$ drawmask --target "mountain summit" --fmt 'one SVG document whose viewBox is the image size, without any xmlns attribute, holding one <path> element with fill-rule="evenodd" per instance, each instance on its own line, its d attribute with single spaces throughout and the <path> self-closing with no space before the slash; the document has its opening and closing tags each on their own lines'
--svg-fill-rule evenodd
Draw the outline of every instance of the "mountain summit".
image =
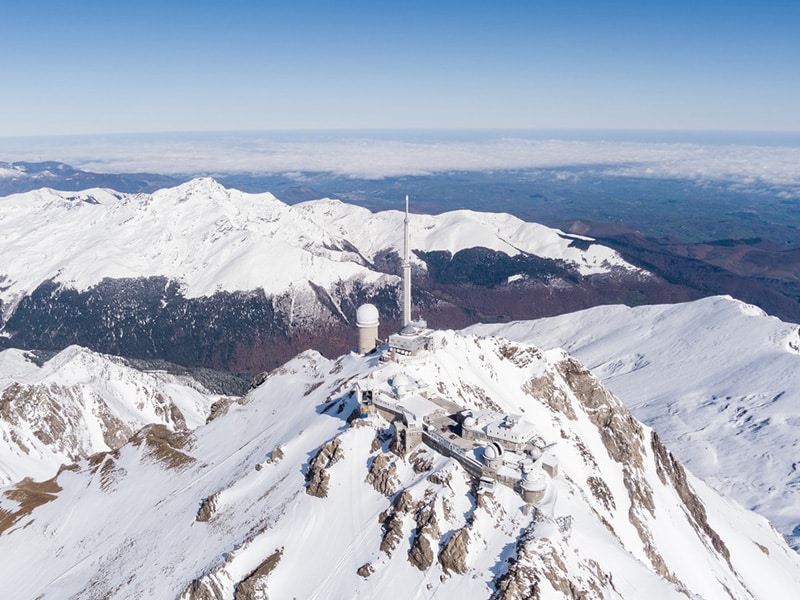
<svg viewBox="0 0 800 600">
<path fill-rule="evenodd" d="M 0 502 L 0 596 L 20 598 L 175 598 L 190 599 L 395 597 L 542 598 L 791 598 L 800 588 L 800 559 L 765 520 L 725 499 L 686 471 L 650 428 L 644 426 L 578 362 L 560 350 L 546 351 L 496 338 L 435 331 L 428 351 L 401 362 L 351 354 L 332 361 L 310 350 L 274 371 L 246 396 L 215 411 L 213 417 L 190 433 L 172 433 L 160 426 L 147 426 L 121 447 L 66 467 L 54 478 L 40 483 L 26 481 L 4 490 Z"/>
</svg>

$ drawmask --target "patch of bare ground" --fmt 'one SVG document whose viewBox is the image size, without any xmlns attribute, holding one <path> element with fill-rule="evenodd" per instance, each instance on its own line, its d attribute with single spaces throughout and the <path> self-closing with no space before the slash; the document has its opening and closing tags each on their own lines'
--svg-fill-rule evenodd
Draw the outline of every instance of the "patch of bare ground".
<svg viewBox="0 0 800 600">
<path fill-rule="evenodd" d="M 269 574 L 276 568 L 282 557 L 283 549 L 276 549 L 273 553 L 264 560 L 255 570 L 236 585 L 234 593 L 234 600 L 265 600 L 268 598 L 267 591 L 267 582 Z"/>
<path fill-rule="evenodd" d="M 131 438 L 130 443 L 135 446 L 143 449 L 146 456 L 166 467 L 172 469 L 181 469 L 196 461 L 194 458 L 180 451 L 188 446 L 192 436 L 187 432 L 172 432 L 164 424 L 149 424 L 144 427 Z"/>
<path fill-rule="evenodd" d="M 5 491 L 3 495 L 17 504 L 15 510 L 6 510 L 0 509 L 0 535 L 24 517 L 30 515 L 36 508 L 56 499 L 58 494 L 62 489 L 56 481 L 57 477 L 41 482 L 36 482 L 28 478 L 23 479 L 12 488 Z"/>
<path fill-rule="evenodd" d="M 202 578 L 196 579 L 191 582 L 180 596 L 180 600 L 224 600 L 225 598 L 221 584 L 217 581 L 215 577 L 207 576 Z"/>
</svg>

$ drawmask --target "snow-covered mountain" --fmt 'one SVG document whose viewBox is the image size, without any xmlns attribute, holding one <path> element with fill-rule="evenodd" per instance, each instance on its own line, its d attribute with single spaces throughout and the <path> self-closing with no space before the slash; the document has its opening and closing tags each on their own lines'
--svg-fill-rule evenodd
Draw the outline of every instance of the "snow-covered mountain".
<svg viewBox="0 0 800 600">
<path fill-rule="evenodd" d="M 628 598 L 794 598 L 800 588 L 800 559 L 763 518 L 727 500 L 683 469 L 652 430 L 642 425 L 578 363 L 560 350 L 542 352 L 527 345 L 451 333 L 436 333 L 428 359 L 399 364 L 350 354 L 333 362 L 310 350 L 269 375 L 263 384 L 190 433 L 171 433 L 161 426 L 147 426 L 122 447 L 67 467 L 51 480 L 5 488 L 0 501 L 0 598 L 203 598 Z M 534 511 L 512 487 L 477 485 L 475 468 L 492 457 L 485 443 L 464 454 L 454 448 L 465 441 L 464 427 L 441 428 L 427 417 L 421 444 L 406 446 L 421 408 L 434 405 L 474 414 L 505 413 L 511 432 L 522 422 L 551 467 Z M 362 418 L 357 399 L 371 389 L 385 406 L 395 406 L 403 422 L 390 423 L 381 411 Z M 497 473 L 520 473 L 509 450 Z"/>
<path fill-rule="evenodd" d="M 607 306 L 553 318 L 502 325 L 485 325 L 472 328 L 473 332 L 507 337 L 547 348 L 562 347 L 577 357 L 643 421 L 658 431 L 663 440 L 692 471 L 719 490 L 765 516 L 787 536 L 795 549 L 800 549 L 800 387 L 800 326 L 764 314 L 760 309 L 727 297 L 712 297 L 685 304 L 635 307 Z"/>
<path fill-rule="evenodd" d="M 351 326 L 356 306 L 367 299 L 377 304 L 388 321 L 398 316 L 396 291 L 403 218 L 401 211 L 373 212 L 330 199 L 288 206 L 269 194 L 248 194 L 223 187 L 208 177 L 150 194 L 123 194 L 102 188 L 70 193 L 44 189 L 0 198 L 0 303 L 3 331 L 27 347 L 57 348 L 74 343 L 119 355 L 166 358 L 174 362 L 257 370 L 269 352 L 282 356 L 309 347 L 309 340 L 340 340 L 332 331 Z M 571 235 L 507 215 L 459 211 L 437 215 L 411 215 L 412 245 L 417 253 L 413 260 L 418 277 L 441 278 L 445 285 L 453 283 L 447 267 L 458 256 L 459 276 L 485 277 L 489 270 L 510 286 L 524 299 L 529 285 L 558 282 L 564 290 L 580 288 L 580 302 L 605 284 L 605 294 L 619 294 L 617 278 L 640 283 L 649 277 L 627 263 L 615 252 L 584 237 Z M 443 294 L 429 294 L 419 300 L 430 306 L 429 317 L 453 318 L 466 310 Z M 341 344 L 332 348 L 338 354 L 350 347 Z M 234 339 L 240 346 L 229 350 Z"/>
<path fill-rule="evenodd" d="M 159 424 L 171 431 L 188 431 L 205 422 L 213 403 L 223 399 L 187 376 L 175 376 L 162 371 L 143 371 L 133 368 L 119 358 L 95 353 L 73 345 L 42 364 L 29 353 L 14 348 L 0 352 L 0 486 L 26 478 L 39 480 L 51 478 L 62 464 L 70 464 L 96 453 L 118 449 L 146 424 Z"/>
<path fill-rule="evenodd" d="M 217 292 L 264 290 L 268 294 L 279 294 L 309 282 L 329 289 L 338 281 L 361 276 L 372 282 L 382 275 L 369 268 L 380 251 L 399 251 L 402 244 L 402 214 L 398 211 L 374 212 L 333 200 L 312 201 L 289 207 L 270 194 L 250 194 L 226 188 L 205 177 L 151 194 L 123 194 L 102 188 L 76 192 L 60 192 L 46 188 L 1 199 L 2 255 L 15 257 L 1 265 L 5 279 L 1 296 L 7 309 L 13 309 L 18 299 L 50 279 L 83 292 L 106 278 L 115 279 L 161 276 L 178 282 L 187 298 L 209 296 Z M 438 216 L 412 215 L 415 248 L 454 252 L 477 245 L 513 255 L 524 253 L 566 261 L 582 274 L 609 273 L 613 268 L 632 269 L 616 253 L 586 238 L 570 235 L 533 223 L 526 223 L 510 215 L 459 211 Z"/>
</svg>

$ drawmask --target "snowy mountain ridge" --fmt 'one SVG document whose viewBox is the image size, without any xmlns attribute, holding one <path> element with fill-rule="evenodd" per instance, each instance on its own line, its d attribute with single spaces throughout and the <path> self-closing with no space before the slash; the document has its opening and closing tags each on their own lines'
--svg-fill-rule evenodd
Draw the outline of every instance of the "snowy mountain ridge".
<svg viewBox="0 0 800 600">
<path fill-rule="evenodd" d="M 262 289 L 268 294 L 278 294 L 309 282 L 330 289 L 336 281 L 359 278 L 372 283 L 387 276 L 373 268 L 377 253 L 400 249 L 402 214 L 397 211 L 373 212 L 334 200 L 311 201 L 289 207 L 268 193 L 250 194 L 225 188 L 208 177 L 148 194 L 124 194 L 105 189 L 66 192 L 44 189 L 0 198 L 0 256 L 15 258 L 0 262 L 0 297 L 7 313 L 23 295 L 51 279 L 82 291 L 106 278 L 112 279 L 161 276 L 180 282 L 185 297 L 209 296 L 215 292 Z M 585 239 L 505 215 L 457 211 L 436 216 L 411 214 L 414 248 L 455 252 L 478 245 L 513 255 L 527 253 L 566 261 L 583 274 L 606 273 L 613 269 L 637 271 L 609 249 Z"/>
<path fill-rule="evenodd" d="M 116 357 L 102 355 L 73 345 L 39 366 L 26 351 L 11 349 L 0 352 L 0 486 L 28 478 L 39 480 L 51 478 L 62 464 L 71 464 L 90 455 L 119 448 L 146 424 L 161 424 L 174 432 L 193 429 L 205 422 L 212 404 L 221 399 L 193 380 L 161 372 L 145 372 L 132 368 Z"/>
<path fill-rule="evenodd" d="M 348 354 L 333 362 L 310 350 L 271 374 L 260 386 L 187 435 L 149 425 L 122 447 L 78 462 L 47 482 L 5 488 L 0 498 L 0 596 L 22 598 L 180 598 L 184 600 L 243 598 L 445 597 L 540 598 L 731 598 L 791 598 L 800 587 L 800 559 L 762 517 L 741 509 L 686 472 L 649 428 L 643 426 L 577 362 L 560 350 L 546 351 L 500 339 L 440 332 L 427 359 L 401 364 Z M 499 484 L 483 492 L 460 463 L 423 443 L 408 453 L 398 449 L 399 426 L 378 414 L 361 418 L 353 387 L 366 377 L 387 389 L 409 386 L 430 399 L 440 398 L 464 409 L 515 414 L 531 423 L 559 462 L 547 496 L 531 511 L 516 490 Z"/>
<path fill-rule="evenodd" d="M 470 328 L 470 332 L 498 336 L 547 348 L 564 348 L 579 359 L 644 422 L 656 429 L 667 446 L 696 474 L 727 495 L 769 518 L 790 540 L 795 549 L 800 549 L 800 473 L 797 458 L 800 447 L 800 418 L 796 415 L 800 394 L 800 326 L 767 315 L 758 308 L 727 297 L 714 297 L 683 304 L 634 307 L 604 306 L 557 317 L 499 325 L 481 325 Z"/>
</svg>

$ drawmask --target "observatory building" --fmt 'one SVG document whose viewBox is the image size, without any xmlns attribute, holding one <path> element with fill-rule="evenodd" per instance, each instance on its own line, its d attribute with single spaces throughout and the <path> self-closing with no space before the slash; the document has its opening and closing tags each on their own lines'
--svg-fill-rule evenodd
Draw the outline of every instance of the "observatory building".
<svg viewBox="0 0 800 600">
<path fill-rule="evenodd" d="M 372 304 L 367 303 L 362 305 L 357 309 L 356 318 L 356 322 L 358 330 L 358 352 L 361 354 L 366 354 L 375 350 L 379 342 L 378 334 L 379 322 L 379 314 L 377 308 Z"/>
</svg>

